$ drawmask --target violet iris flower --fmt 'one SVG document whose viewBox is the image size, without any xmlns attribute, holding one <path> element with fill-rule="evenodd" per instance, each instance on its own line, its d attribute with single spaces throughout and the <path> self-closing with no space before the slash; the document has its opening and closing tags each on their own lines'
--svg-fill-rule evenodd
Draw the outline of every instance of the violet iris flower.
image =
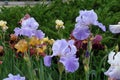
<svg viewBox="0 0 120 80">
<path fill-rule="evenodd" d="M 16 36 L 21 35 L 25 36 L 30 37 L 34 36 L 40 39 L 44 38 L 45 34 L 40 30 L 37 30 L 39 25 L 34 18 L 30 17 L 32 18 L 29 18 L 25 20 L 22 21 L 21 26 L 23 27 L 19 28 L 18 27 L 14 29 L 15 33 Z"/>
<path fill-rule="evenodd" d="M 91 33 L 89 29 L 89 26 L 92 25 L 98 26 L 100 28 L 104 31 L 106 31 L 106 30 L 105 26 L 101 23 L 100 23 L 96 20 L 98 19 L 97 14 L 93 11 L 95 10 L 83 10 L 85 11 L 81 10 L 79 13 L 81 14 L 76 18 L 76 22 L 77 22 L 75 25 L 75 29 L 73 31 L 73 33 L 72 33 L 75 38 L 79 40 L 83 40 L 89 37 L 90 33 Z"/>
<path fill-rule="evenodd" d="M 18 73 L 18 75 L 14 75 L 10 74 L 7 76 L 9 77 L 2 80 L 25 80 L 25 77 L 21 77 Z"/>
<path fill-rule="evenodd" d="M 77 55 L 75 55 L 77 51 L 76 47 L 74 45 L 74 41 L 72 40 L 67 41 L 64 39 L 60 40 L 55 41 L 55 43 L 54 43 L 52 48 L 53 52 L 54 53 L 50 56 L 45 56 L 44 59 L 44 64 L 49 67 L 50 67 L 52 58 L 53 56 L 57 56 L 61 59 L 58 61 L 61 62 L 64 66 L 66 71 L 68 72 L 72 72 L 76 71 L 79 67 L 78 57 L 77 59 L 76 56 Z"/>
</svg>

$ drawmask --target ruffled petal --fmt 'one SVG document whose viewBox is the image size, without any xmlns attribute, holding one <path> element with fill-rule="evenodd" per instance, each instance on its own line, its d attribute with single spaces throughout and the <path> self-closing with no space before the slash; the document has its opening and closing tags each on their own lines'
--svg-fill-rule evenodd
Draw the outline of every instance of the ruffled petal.
<svg viewBox="0 0 120 80">
<path fill-rule="evenodd" d="M 69 72 L 75 72 L 79 67 L 79 65 L 78 58 L 72 57 L 62 57 L 61 56 L 60 61 L 64 66 L 66 71 Z"/>
<path fill-rule="evenodd" d="M 37 29 L 39 25 L 33 17 L 32 18 L 28 18 L 28 19 L 22 21 L 22 27 L 26 28 L 26 27 L 31 29 L 35 29 L 36 30 Z"/>
<path fill-rule="evenodd" d="M 97 14 L 94 12 L 94 10 L 85 10 L 83 11 L 82 9 L 79 13 L 80 13 L 80 17 L 79 18 L 77 18 L 77 20 L 75 21 L 80 22 L 81 24 L 83 24 L 87 26 L 93 24 L 95 21 L 97 21 L 98 17 L 97 17 Z M 82 23 L 81 22 L 82 22 Z"/>
<path fill-rule="evenodd" d="M 53 53 L 52 57 L 53 56 L 60 56 L 68 46 L 68 44 L 66 40 L 64 39 L 60 40 L 56 40 L 54 43 L 52 47 Z"/>
<path fill-rule="evenodd" d="M 74 37 L 79 40 L 83 40 L 88 38 L 90 34 L 90 31 L 88 26 L 85 26 L 77 28 L 74 29 L 72 34 L 73 34 Z"/>
</svg>

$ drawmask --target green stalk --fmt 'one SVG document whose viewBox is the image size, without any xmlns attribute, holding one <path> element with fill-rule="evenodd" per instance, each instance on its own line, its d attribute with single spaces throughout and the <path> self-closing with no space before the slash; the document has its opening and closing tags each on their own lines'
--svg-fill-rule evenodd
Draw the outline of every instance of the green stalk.
<svg viewBox="0 0 120 80">
<path fill-rule="evenodd" d="M 62 78 L 62 74 L 60 72 L 59 76 L 59 80 L 63 79 Z"/>
<path fill-rule="evenodd" d="M 92 47 L 91 42 L 89 37 L 88 41 L 87 50 L 88 48 L 89 56 L 87 58 L 86 56 L 84 60 L 84 64 L 85 76 L 86 76 L 85 79 L 88 80 L 89 80 L 90 70 L 90 63 L 91 51 L 91 47 L 92 49 L 91 45 Z"/>
</svg>

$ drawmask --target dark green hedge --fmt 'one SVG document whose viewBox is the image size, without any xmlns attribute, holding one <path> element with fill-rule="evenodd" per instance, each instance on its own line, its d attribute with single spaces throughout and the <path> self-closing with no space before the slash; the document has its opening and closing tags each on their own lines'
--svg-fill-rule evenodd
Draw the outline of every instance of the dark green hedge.
<svg viewBox="0 0 120 80">
<path fill-rule="evenodd" d="M 119 6 L 120 0 L 68 0 L 68 2 L 63 3 L 62 0 L 53 0 L 50 4 L 46 5 L 44 4 L 32 6 L 28 6 L 28 5 L 24 7 L 14 6 L 16 7 L 1 7 L 0 16 L 0 20 L 4 20 L 8 22 L 9 29 L 9 33 L 13 33 L 13 29 L 16 27 L 19 27 L 18 22 L 26 13 L 28 13 L 33 17 L 39 22 L 40 26 L 39 28 L 45 32 L 48 37 L 56 39 L 60 37 L 58 37 L 58 34 L 56 34 L 57 30 L 55 28 L 55 21 L 56 19 L 60 19 L 64 21 L 65 25 L 65 30 L 63 31 L 64 37 L 64 38 L 68 38 L 73 29 L 75 24 L 75 20 L 78 15 L 80 10 L 83 10 L 88 9 L 86 10 L 94 9 L 98 16 L 98 20 L 104 24 L 107 28 L 107 31 L 104 33 L 98 28 L 97 27 L 92 29 L 92 32 L 95 34 L 99 34 L 103 35 L 104 38 L 103 43 L 104 43 L 109 46 L 113 46 L 114 43 L 112 38 L 116 37 L 116 35 L 113 35 L 109 30 L 109 25 L 112 24 L 118 24 L 116 23 L 120 21 L 120 4 Z"/>
</svg>

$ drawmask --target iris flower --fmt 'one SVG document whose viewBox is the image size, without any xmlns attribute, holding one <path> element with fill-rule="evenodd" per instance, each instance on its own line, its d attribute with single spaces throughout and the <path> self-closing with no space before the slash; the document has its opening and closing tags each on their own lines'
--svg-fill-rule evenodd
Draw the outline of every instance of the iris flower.
<svg viewBox="0 0 120 80">
<path fill-rule="evenodd" d="M 117 23 L 119 24 L 113 25 L 109 25 L 109 28 L 112 33 L 120 33 L 120 22 Z"/>
<path fill-rule="evenodd" d="M 27 19 L 22 21 L 21 24 L 21 26 L 23 27 L 19 28 L 18 27 L 14 29 L 15 33 L 15 35 L 18 35 L 16 36 L 21 35 L 25 36 L 30 37 L 34 36 L 40 39 L 42 39 L 45 35 L 41 30 L 37 30 L 39 25 L 33 17 L 31 17 Z"/>
<path fill-rule="evenodd" d="M 60 28 L 64 29 L 65 27 L 64 26 L 64 22 L 61 20 L 57 20 L 55 21 L 56 25 L 56 29 L 60 29 Z"/>
<path fill-rule="evenodd" d="M 41 44 L 40 43 L 40 39 L 39 39 L 36 37 L 31 37 L 29 43 L 29 45 L 34 46 Z"/>
<path fill-rule="evenodd" d="M 6 26 L 7 22 L 6 21 L 0 20 L 0 26 L 4 32 L 5 31 L 9 28 Z"/>
<path fill-rule="evenodd" d="M 22 52 L 22 53 L 26 52 L 28 48 L 28 44 L 26 40 L 23 39 L 21 40 L 16 44 L 15 45 L 16 50 L 17 48 L 17 52 Z"/>
<path fill-rule="evenodd" d="M 49 67 L 51 65 L 51 61 L 53 56 L 58 56 L 60 58 L 59 61 L 60 62 L 64 65 L 66 71 L 68 72 L 72 72 L 76 71 L 79 67 L 78 57 L 77 59 L 76 56 L 77 55 L 75 55 L 77 51 L 76 47 L 74 45 L 74 41 L 72 40 L 67 41 L 64 39 L 60 40 L 55 41 L 52 47 L 53 54 L 50 56 L 48 56 L 48 55 L 44 57 L 44 64 Z"/>
<path fill-rule="evenodd" d="M 92 25 L 98 26 L 100 28 L 104 31 L 106 31 L 106 30 L 105 26 L 101 23 L 100 23 L 96 20 L 98 20 L 97 14 L 93 11 L 95 10 L 83 10 L 85 11 L 81 10 L 79 13 L 81 14 L 76 18 L 76 22 L 77 22 L 75 25 L 75 29 L 73 31 L 73 33 L 72 33 L 75 38 L 79 40 L 83 40 L 89 37 L 90 33 L 91 33 L 89 27 Z"/>
<path fill-rule="evenodd" d="M 114 53 L 116 52 L 110 52 L 109 56 L 108 57 L 108 63 L 111 65 L 109 69 L 107 69 L 109 70 L 105 72 L 105 75 L 109 76 L 110 78 L 119 79 L 120 79 L 120 52 Z"/>
<path fill-rule="evenodd" d="M 18 73 L 18 75 L 14 75 L 10 74 L 7 76 L 9 77 L 2 80 L 25 80 L 25 77 L 21 77 Z"/>
</svg>

